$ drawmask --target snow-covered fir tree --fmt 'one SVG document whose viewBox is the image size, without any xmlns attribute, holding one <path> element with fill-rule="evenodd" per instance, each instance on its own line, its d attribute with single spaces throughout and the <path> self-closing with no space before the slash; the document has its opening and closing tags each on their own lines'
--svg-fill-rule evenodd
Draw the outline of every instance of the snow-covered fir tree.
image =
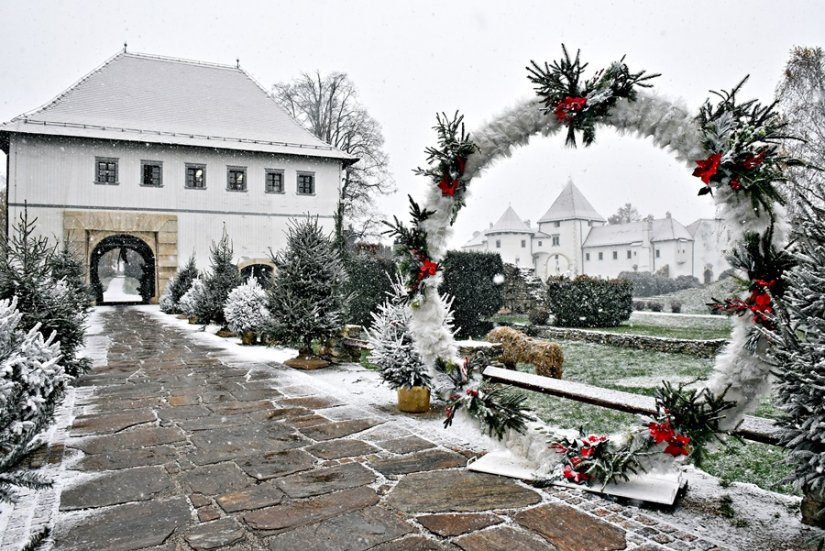
<svg viewBox="0 0 825 551">
<path fill-rule="evenodd" d="M 198 277 L 199 273 L 195 263 L 195 259 L 193 254 L 189 259 L 184 267 L 178 270 L 170 281 L 168 288 L 169 292 L 169 297 L 168 301 L 171 305 L 172 311 L 168 313 L 173 313 L 177 311 L 177 306 L 182 296 L 188 291 L 191 286 L 193 281 Z"/>
<path fill-rule="evenodd" d="M 269 308 L 273 319 L 268 331 L 276 340 L 300 346 L 300 356 L 310 356 L 312 340 L 329 338 L 340 330 L 345 303 L 341 290 L 346 275 L 338 252 L 329 236 L 324 234 L 316 217 L 308 217 L 298 220 L 292 220 L 288 229 L 286 248 L 273 257 L 276 268 L 272 286 L 269 291 Z"/>
<path fill-rule="evenodd" d="M 400 278 L 396 277 L 384 303 L 379 306 L 377 312 L 372 313 L 373 322 L 368 332 L 369 343 L 372 347 L 370 362 L 378 366 L 383 380 L 393 388 L 420 386 L 430 386 L 431 380 L 428 370 L 416 348 L 409 326 L 412 317 L 406 288 Z"/>
<path fill-rule="evenodd" d="M 52 278 L 56 280 L 65 280 L 66 284 L 71 288 L 73 298 L 79 302 L 77 307 L 87 308 L 93 304 L 93 295 L 90 289 L 86 283 L 86 270 L 82 260 L 76 253 L 70 250 L 68 242 L 64 241 L 62 247 L 55 251 L 49 260 L 49 267 L 51 271 Z"/>
<path fill-rule="evenodd" d="M 177 305 L 178 311 L 190 317 L 196 317 L 196 305 L 203 300 L 204 290 L 204 283 L 202 278 L 198 277 L 193 280 L 189 288 L 181 298 Z"/>
<path fill-rule="evenodd" d="M 36 220 L 29 220 L 25 210 L 15 225 L 6 241 L 0 241 L 0 299 L 10 299 L 16 296 L 22 317 L 22 326 L 25 331 L 37 326 L 45 338 L 49 338 L 53 331 L 60 343 L 63 356 L 62 362 L 68 375 L 75 376 L 88 370 L 90 363 L 87 359 L 78 357 L 78 351 L 83 344 L 88 301 L 86 296 L 78 296 L 78 285 L 72 285 L 64 278 L 58 281 L 54 277 L 52 260 L 56 254 L 54 246 L 44 237 L 36 235 Z"/>
<path fill-rule="evenodd" d="M 773 360 L 777 368 L 778 384 L 778 407 L 784 412 L 779 422 L 784 430 L 784 442 L 789 451 L 787 461 L 794 466 L 793 482 L 796 487 L 814 495 L 825 495 L 825 222 L 825 211 L 809 206 L 807 212 L 799 216 L 800 222 L 796 228 L 797 248 L 794 254 L 797 265 L 786 275 L 787 288 L 779 313 L 781 322 L 778 343 L 772 347 Z"/>
<path fill-rule="evenodd" d="M 61 354 L 60 344 L 54 340 L 54 334 L 45 340 L 36 326 L 26 331 L 23 322 L 23 315 L 17 308 L 17 298 L 9 300 L 0 300 L 0 501 L 14 500 L 13 486 L 39 488 L 46 482 L 38 476 L 16 470 L 20 463 L 31 450 L 33 439 L 52 422 L 55 408 L 62 397 L 68 378 L 60 362 Z"/>
<path fill-rule="evenodd" d="M 176 313 L 176 305 L 172 298 L 171 289 L 171 280 L 166 286 L 160 296 L 159 301 L 159 308 L 163 313 L 172 314 Z"/>
<path fill-rule="evenodd" d="M 251 332 L 259 335 L 270 321 L 271 317 L 269 312 L 267 294 L 254 277 L 249 277 L 246 283 L 234 289 L 230 292 L 224 309 L 224 313 L 229 329 L 238 334 Z"/>
<path fill-rule="evenodd" d="M 224 230 L 221 240 L 217 244 L 213 243 L 210 249 L 211 259 L 209 272 L 204 278 L 204 291 L 200 301 L 195 304 L 195 314 L 201 323 L 208 323 L 212 322 L 221 325 L 225 325 L 224 306 L 231 290 L 242 284 L 242 279 L 236 265 L 232 262 L 233 252 L 232 243 Z"/>
</svg>

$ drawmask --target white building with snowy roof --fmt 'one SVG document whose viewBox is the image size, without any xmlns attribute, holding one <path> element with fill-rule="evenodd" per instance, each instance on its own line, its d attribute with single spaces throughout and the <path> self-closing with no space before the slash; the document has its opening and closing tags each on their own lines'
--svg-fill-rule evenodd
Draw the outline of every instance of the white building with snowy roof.
<svg viewBox="0 0 825 551">
<path fill-rule="evenodd" d="M 261 86 L 238 65 L 223 65 L 132 53 L 123 50 L 44 106 L 0 125 L 0 149 L 7 154 L 9 224 L 13 224 L 26 205 L 30 218 L 37 217 L 39 233 L 64 239 L 86 260 L 90 281 L 103 301 L 98 272 L 100 257 L 113 250 L 128 251 L 140 261 L 143 274 L 140 290 L 143 302 L 154 302 L 175 270 L 193 254 L 200 269 L 208 266 L 210 244 L 220 238 L 224 228 L 232 241 L 239 268 L 270 265 L 269 249 L 283 248 L 288 219 L 313 214 L 330 232 L 343 168 L 356 159 L 319 140 L 284 112 Z"/>
<path fill-rule="evenodd" d="M 710 282 L 728 267 L 725 255 L 726 232 L 719 220 L 698 220 L 686 228 L 668 213 L 664 219 L 652 219 L 624 224 L 610 224 L 597 212 L 572 181 L 568 182 L 559 195 L 534 228 L 509 206 L 497 222 L 484 231 L 475 232 L 473 238 L 461 247 L 464 251 L 498 252 L 504 262 L 535 270 L 536 275 L 543 280 L 550 276 L 583 274 L 611 278 L 624 271 L 665 272 L 672 278 L 684 275 L 697 277 L 701 281 Z"/>
</svg>

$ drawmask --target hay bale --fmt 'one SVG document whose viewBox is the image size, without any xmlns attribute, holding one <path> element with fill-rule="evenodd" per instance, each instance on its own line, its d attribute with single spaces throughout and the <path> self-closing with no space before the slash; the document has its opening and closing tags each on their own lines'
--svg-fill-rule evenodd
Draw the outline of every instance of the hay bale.
<svg viewBox="0 0 825 551">
<path fill-rule="evenodd" d="M 516 330 L 509 327 L 497 327 L 487 334 L 486 341 L 502 344 L 502 352 L 499 360 L 509 369 L 515 369 L 517 363 L 528 363 L 533 364 L 538 375 L 562 379 L 563 352 L 557 343 L 543 341 L 531 338 Z"/>
</svg>

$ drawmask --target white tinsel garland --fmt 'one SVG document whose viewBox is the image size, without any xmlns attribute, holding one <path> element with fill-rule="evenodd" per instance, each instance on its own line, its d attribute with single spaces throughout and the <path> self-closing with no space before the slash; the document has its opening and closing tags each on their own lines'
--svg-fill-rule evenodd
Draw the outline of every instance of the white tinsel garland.
<svg viewBox="0 0 825 551">
<path fill-rule="evenodd" d="M 651 138 L 656 146 L 671 150 L 676 157 L 692 168 L 694 161 L 707 155 L 702 144 L 702 132 L 693 116 L 683 107 L 656 95 L 640 93 L 636 101 L 620 100 L 604 123 L 612 126 L 620 132 Z M 735 318 L 730 342 L 717 358 L 708 387 L 716 394 L 729 387 L 727 398 L 738 402 L 737 407 L 728 414 L 724 426 L 731 427 L 745 413 L 754 409 L 768 388 L 768 365 L 761 357 L 762 350 L 751 351 L 747 345 L 749 330 L 753 324 L 748 316 Z M 523 101 L 472 133 L 472 138 L 479 149 L 466 160 L 465 184 L 500 158 L 509 157 L 515 147 L 526 145 L 535 134 L 549 135 L 563 127 L 556 118 L 540 113 L 538 101 L 531 99 Z M 438 297 L 437 288 L 442 278 L 438 275 L 422 282 L 421 297 L 414 307 L 411 328 L 422 358 L 431 367 L 437 358 L 458 360 L 453 337 L 442 323 L 447 314 L 444 302 Z M 749 201 L 726 186 L 719 186 L 714 195 L 717 206 L 730 233 L 729 248 L 742 240 L 747 232 L 762 232 L 768 224 L 767 214 L 755 211 Z M 431 258 L 438 262 L 444 255 L 453 230 L 450 223 L 452 198 L 444 196 L 437 187 L 430 187 L 423 207 L 436 212 L 421 225 L 427 233 L 427 243 Z M 780 248 L 784 245 L 786 229 L 785 212 L 781 205 L 773 205 L 775 228 L 772 238 L 774 245 Z"/>
</svg>

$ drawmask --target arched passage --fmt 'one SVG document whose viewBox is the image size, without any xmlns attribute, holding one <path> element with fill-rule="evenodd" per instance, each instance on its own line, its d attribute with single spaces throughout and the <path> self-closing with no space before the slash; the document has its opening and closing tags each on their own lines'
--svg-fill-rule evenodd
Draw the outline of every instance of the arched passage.
<svg viewBox="0 0 825 551">
<path fill-rule="evenodd" d="M 271 287 L 271 279 L 274 271 L 273 267 L 267 264 L 258 263 L 254 264 L 250 264 L 240 269 L 242 279 L 245 281 L 250 277 L 254 277 L 261 286 L 265 289 Z"/>
<path fill-rule="evenodd" d="M 119 234 L 104 238 L 92 251 L 90 261 L 90 282 L 98 304 L 105 304 L 104 295 L 105 290 L 101 280 L 99 271 L 101 260 L 107 253 L 120 249 L 118 255 L 124 262 L 128 262 L 129 252 L 133 252 L 132 257 L 137 256 L 142 262 L 137 263 L 132 272 L 135 278 L 139 280 L 139 285 L 137 291 L 141 298 L 140 302 L 148 304 L 155 294 L 156 283 L 155 278 L 156 266 L 154 254 L 148 244 L 136 237 L 125 234 Z"/>
</svg>

